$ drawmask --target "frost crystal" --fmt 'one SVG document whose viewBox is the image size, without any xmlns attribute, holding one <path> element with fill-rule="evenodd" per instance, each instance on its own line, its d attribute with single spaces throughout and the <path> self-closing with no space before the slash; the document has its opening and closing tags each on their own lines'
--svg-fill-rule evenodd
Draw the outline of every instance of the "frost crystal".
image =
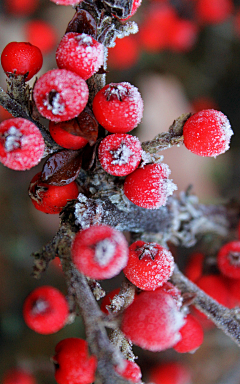
<svg viewBox="0 0 240 384">
<path fill-rule="evenodd" d="M 95 250 L 95 258 L 97 262 L 100 266 L 106 266 L 114 256 L 116 248 L 115 244 L 110 240 L 108 239 L 106 239 L 97 243 Z"/>
<path fill-rule="evenodd" d="M 61 103 L 60 102 L 60 95 L 57 91 L 53 90 L 48 94 L 47 95 L 47 99 L 43 101 L 44 106 L 46 106 L 49 111 L 50 109 L 53 115 L 58 115 L 64 112 L 65 110 L 65 104 Z"/>
<path fill-rule="evenodd" d="M 6 152 L 10 152 L 13 151 L 13 150 L 21 147 L 21 139 L 23 135 L 22 134 L 15 126 L 11 126 L 3 135 L 3 136 L 5 140 L 4 147 Z"/>
<path fill-rule="evenodd" d="M 111 150 L 110 153 L 112 154 L 113 158 L 112 162 L 110 162 L 114 165 L 117 165 L 122 166 L 120 165 L 128 164 L 130 157 L 134 154 L 131 150 L 125 143 L 121 143 L 117 150 Z"/>
</svg>

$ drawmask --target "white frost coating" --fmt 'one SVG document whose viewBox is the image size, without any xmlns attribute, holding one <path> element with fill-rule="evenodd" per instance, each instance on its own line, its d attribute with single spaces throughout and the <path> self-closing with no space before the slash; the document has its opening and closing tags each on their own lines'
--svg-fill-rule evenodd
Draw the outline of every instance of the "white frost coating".
<svg viewBox="0 0 240 384">
<path fill-rule="evenodd" d="M 55 115 L 59 115 L 65 111 L 65 104 L 59 102 L 60 98 L 60 94 L 54 90 L 50 91 L 52 92 L 56 92 L 56 93 L 53 97 L 51 102 L 50 104 L 49 97 L 50 93 L 46 95 L 47 97 L 47 99 L 43 101 L 44 106 L 46 106 L 49 111 L 50 109 L 54 116 Z"/>
<path fill-rule="evenodd" d="M 10 152 L 14 150 L 15 149 L 20 148 L 22 143 L 21 142 L 22 134 L 15 126 L 11 126 L 4 134 L 5 141 L 4 146 L 6 152 Z"/>
<path fill-rule="evenodd" d="M 93 44 L 93 40 L 91 36 L 84 33 L 80 34 L 79 36 L 75 36 L 75 40 L 76 40 L 81 44 L 91 45 Z"/>
<path fill-rule="evenodd" d="M 116 249 L 116 245 L 109 239 L 104 239 L 104 240 L 97 243 L 95 250 L 95 259 L 98 264 L 102 267 L 108 265 L 108 264 L 113 258 L 115 254 Z"/>
<path fill-rule="evenodd" d="M 111 163 L 114 165 L 118 165 L 120 166 L 128 163 L 131 156 L 135 155 L 134 154 L 131 150 L 125 143 L 121 143 L 119 147 L 115 150 L 110 151 L 110 152 L 112 155 L 113 159 Z"/>
</svg>

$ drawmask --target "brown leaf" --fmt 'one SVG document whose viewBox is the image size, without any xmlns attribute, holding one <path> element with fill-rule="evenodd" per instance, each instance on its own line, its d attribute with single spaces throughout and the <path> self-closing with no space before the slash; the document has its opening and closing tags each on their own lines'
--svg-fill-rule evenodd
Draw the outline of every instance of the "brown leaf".
<svg viewBox="0 0 240 384">
<path fill-rule="evenodd" d="M 97 35 L 97 27 L 96 23 L 94 19 L 91 15 L 90 13 L 83 9 L 80 9 L 82 10 L 77 11 L 70 22 L 69 23 L 65 33 L 72 32 L 80 33 L 84 33 L 89 35 L 96 39 Z"/>
<path fill-rule="evenodd" d="M 92 146 L 93 146 L 97 140 L 98 136 L 98 123 L 91 110 L 89 107 L 86 107 L 76 118 L 77 121 L 79 126 L 79 132 L 81 132 L 81 136 L 88 140 L 91 147 Z"/>
<path fill-rule="evenodd" d="M 82 160 L 82 152 L 80 151 L 68 150 L 66 149 L 53 154 L 48 158 L 43 167 L 41 175 L 41 180 L 51 185 L 63 186 L 68 184 L 75 180 L 80 172 Z"/>
<path fill-rule="evenodd" d="M 83 149 L 82 160 L 83 160 L 82 164 L 82 168 L 87 171 L 91 169 L 94 165 L 96 157 L 98 145 L 102 139 L 98 139 L 94 146 L 91 147 L 87 144 Z"/>
</svg>

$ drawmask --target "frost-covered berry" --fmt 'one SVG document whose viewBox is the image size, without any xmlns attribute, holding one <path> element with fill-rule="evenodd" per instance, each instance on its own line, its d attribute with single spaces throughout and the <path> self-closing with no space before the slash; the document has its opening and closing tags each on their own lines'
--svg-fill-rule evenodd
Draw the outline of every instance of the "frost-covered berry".
<svg viewBox="0 0 240 384">
<path fill-rule="evenodd" d="M 170 170 L 166 164 L 160 163 L 162 164 L 156 163 L 158 164 L 149 164 L 141 168 L 136 169 L 136 170 L 126 177 L 123 189 L 126 196 L 130 201 L 137 205 L 141 207 L 150 209 L 154 209 L 166 204 L 167 198 L 170 195 L 172 195 L 173 191 L 177 189 L 176 185 L 170 180 L 167 178 L 170 174 Z"/>
<path fill-rule="evenodd" d="M 26 119 L 20 118 L 13 118 L 3 121 L 0 125 L 0 161 L 9 168 L 16 170 L 26 170 L 31 168 L 38 164 L 42 158 L 45 148 L 45 144 L 42 136 L 35 124 Z"/>
<path fill-rule="evenodd" d="M 123 365 L 124 366 L 117 366 L 115 369 L 118 374 L 128 380 L 129 380 L 134 383 L 139 383 L 142 376 L 141 370 L 139 366 L 134 362 L 128 360 L 124 360 Z"/>
<path fill-rule="evenodd" d="M 88 350 L 88 346 L 86 341 L 82 339 L 78 338 L 68 338 L 60 341 L 56 346 L 55 353 L 52 359 L 55 365 L 55 379 L 58 384 L 90 384 L 94 382 L 95 371 L 97 366 L 97 359 L 93 355 L 89 357 Z"/>
<path fill-rule="evenodd" d="M 12 368 L 5 372 L 4 376 L 3 374 L 2 384 L 37 384 L 37 383 L 35 379 L 32 374 L 20 368 Z"/>
<path fill-rule="evenodd" d="M 60 213 L 67 203 L 68 201 L 76 199 L 79 193 L 77 185 L 75 181 L 63 186 L 57 186 L 48 184 L 41 181 L 41 172 L 36 174 L 32 180 L 29 187 L 29 195 L 34 206 L 40 211 L 51 214 L 56 214 Z"/>
<path fill-rule="evenodd" d="M 183 129 L 184 143 L 187 149 L 196 154 L 202 156 L 214 157 L 227 151 L 229 148 L 230 139 L 233 134 L 228 118 L 221 112 L 216 110 L 211 109 L 207 109 L 196 113 L 189 118 L 184 125 Z"/>
<path fill-rule="evenodd" d="M 231 278 L 236 279 L 240 279 L 240 241 L 232 241 L 222 246 L 218 253 L 217 258 L 217 263 L 220 270 L 222 274 Z"/>
<path fill-rule="evenodd" d="M 102 88 L 95 96 L 93 102 L 93 111 L 96 118 L 101 125 L 107 130 L 112 133 L 125 133 L 130 131 L 136 127 L 141 121 L 143 113 L 143 101 L 137 88 L 126 82 L 120 83 L 111 83 Z"/>
<path fill-rule="evenodd" d="M 31 292 L 31 293 L 26 299 L 24 303 L 23 310 L 23 316 L 26 323 L 32 330 L 41 334 L 51 334 L 59 331 L 65 325 L 69 312 L 68 304 L 65 298 L 61 292 L 55 288 L 51 286 L 42 286 Z"/>
<path fill-rule="evenodd" d="M 1 64 L 7 75 L 9 73 L 17 75 L 26 75 L 25 81 L 30 80 L 41 68 L 43 63 L 43 59 L 41 51 L 38 47 L 33 45 L 28 42 L 10 42 L 3 50 L 1 56 Z"/>
<path fill-rule="evenodd" d="M 164 248 L 160 245 L 156 243 L 148 243 L 139 240 L 133 243 L 129 248 L 129 257 L 127 265 L 124 269 L 124 273 L 127 278 L 135 285 L 139 288 L 143 290 L 154 290 L 165 283 L 169 279 L 172 274 L 174 265 L 174 260 L 171 252 Z"/>
<path fill-rule="evenodd" d="M 85 81 L 78 75 L 70 71 L 63 69 L 55 69 L 49 71 L 40 77 L 36 83 L 33 92 L 33 96 L 37 107 L 42 116 L 50 120 L 57 122 L 70 120 L 80 114 L 87 104 L 89 93 L 88 87 Z"/>
<path fill-rule="evenodd" d="M 185 319 L 185 323 L 181 329 L 180 328 L 181 340 L 175 345 L 174 345 L 173 349 L 180 353 L 193 352 L 203 343 L 204 334 L 203 329 L 201 325 L 197 319 L 190 314 L 189 313 Z"/>
<path fill-rule="evenodd" d="M 56 61 L 59 68 L 66 69 L 75 72 L 85 80 L 89 78 L 98 71 L 100 67 L 104 64 L 104 45 L 98 42 L 91 36 L 84 33 L 81 34 L 73 32 L 68 32 L 70 33 L 65 34 L 57 48 L 56 55 Z"/>
<path fill-rule="evenodd" d="M 109 226 L 101 225 L 94 225 L 80 232 L 76 235 L 72 245 L 72 259 L 78 269 L 85 275 L 94 279 L 106 279 L 111 278 L 116 275 L 126 266 L 128 258 L 128 244 L 123 234 Z"/>
<path fill-rule="evenodd" d="M 62 122 L 56 123 L 52 121 L 49 122 L 49 131 L 52 137 L 55 141 L 58 144 L 64 148 L 75 150 L 83 148 L 88 142 L 89 141 L 80 136 L 77 136 L 71 133 L 64 129 L 64 125 L 68 125 L 68 128 L 74 120 L 70 120 L 72 121 Z"/>
<path fill-rule="evenodd" d="M 184 323 L 183 314 L 178 309 L 175 300 L 168 294 L 160 290 L 154 291 L 146 291 L 137 296 L 131 305 L 124 311 L 122 320 L 121 329 L 127 338 L 140 347 L 152 351 L 161 351 L 170 348 L 180 340 L 180 335 L 179 331 Z"/>
<path fill-rule="evenodd" d="M 168 362 L 154 367 L 150 369 L 149 379 L 151 383 L 160 384 L 188 384 L 192 383 L 190 371 L 183 365 L 179 362 Z"/>
<path fill-rule="evenodd" d="M 112 175 L 117 176 L 125 176 L 129 174 L 135 170 L 138 166 L 141 160 L 142 151 L 141 144 L 138 138 L 134 136 L 126 134 L 113 134 L 104 138 L 101 142 L 98 149 L 98 155 L 101 165 L 105 171 Z"/>
</svg>

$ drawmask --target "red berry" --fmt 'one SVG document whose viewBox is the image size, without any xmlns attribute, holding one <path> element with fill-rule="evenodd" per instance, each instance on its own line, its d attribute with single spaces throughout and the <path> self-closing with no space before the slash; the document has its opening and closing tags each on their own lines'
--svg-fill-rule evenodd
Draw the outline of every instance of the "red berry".
<svg viewBox="0 0 240 384">
<path fill-rule="evenodd" d="M 9 370 L 4 374 L 2 384 L 37 384 L 35 378 L 28 372 L 19 368 L 14 368 Z"/>
<path fill-rule="evenodd" d="M 57 32 L 51 24 L 45 21 L 41 20 L 33 20 L 26 22 L 24 25 L 24 30 L 26 38 L 27 41 L 36 46 L 40 49 L 43 54 L 47 54 L 47 53 L 51 52 L 56 45 L 57 41 Z"/>
<path fill-rule="evenodd" d="M 65 324 L 68 317 L 69 311 L 68 304 L 65 298 L 61 292 L 55 288 L 50 286 L 42 286 L 33 290 L 27 298 L 24 303 L 23 310 L 23 316 L 26 323 L 32 330 L 41 334 L 51 334 L 59 331 Z"/>
<path fill-rule="evenodd" d="M 180 309 L 181 308 L 183 299 L 182 300 L 181 292 L 178 288 L 174 286 L 171 282 L 167 281 L 167 282 L 163 284 L 163 285 L 156 289 L 159 290 L 160 290 L 172 296 L 172 297 L 175 301 L 178 309 Z"/>
<path fill-rule="evenodd" d="M 113 48 L 109 49 L 108 56 L 108 63 L 110 67 L 117 69 L 126 69 L 130 68 L 135 65 L 138 60 L 140 52 L 137 40 L 135 36 L 130 35 L 130 36 L 125 37 L 122 39 L 117 39 L 116 44 Z"/>
<path fill-rule="evenodd" d="M 29 187 L 29 195 L 34 206 L 40 211 L 51 214 L 55 214 L 60 213 L 67 203 L 68 201 L 72 200 L 77 199 L 78 193 L 78 189 L 77 185 L 75 181 L 63 186 L 57 186 L 48 184 L 41 181 L 41 172 L 36 174 L 32 180 Z"/>
<path fill-rule="evenodd" d="M 110 306 L 113 298 L 118 294 L 119 294 L 120 290 L 120 288 L 117 288 L 107 294 L 106 295 L 103 299 L 101 303 L 101 308 L 102 312 L 107 313 L 105 314 L 109 314 L 109 312 L 107 306 Z"/>
<path fill-rule="evenodd" d="M 7 12 L 17 17 L 26 16 L 30 15 L 36 11 L 39 5 L 39 0 L 6 0 L 4 1 Z"/>
<path fill-rule="evenodd" d="M 112 133 L 125 133 L 135 128 L 141 121 L 143 113 L 143 102 L 140 94 L 137 88 L 126 82 L 121 83 L 111 83 L 102 88 L 95 96 L 93 102 L 93 111 L 96 118 L 101 125 L 107 130 Z"/>
<path fill-rule="evenodd" d="M 191 254 L 186 266 L 185 273 L 186 277 L 192 281 L 194 282 L 198 280 L 202 275 L 204 256 L 202 253 L 200 253 L 196 252 L 196 253 Z"/>
<path fill-rule="evenodd" d="M 78 75 L 70 71 L 63 69 L 57 69 L 49 71 L 40 77 L 35 86 L 33 92 L 33 96 L 37 107 L 42 116 L 50 120 L 57 122 L 69 120 L 80 114 L 87 104 L 89 92 L 86 82 Z"/>
<path fill-rule="evenodd" d="M 196 13 L 199 21 L 203 23 L 210 24 L 216 24 L 221 23 L 227 19 L 229 17 L 233 10 L 233 4 L 232 0 L 197 0 L 196 5 Z"/>
<path fill-rule="evenodd" d="M 73 120 L 69 121 L 56 123 L 51 121 L 49 123 L 49 130 L 52 137 L 55 141 L 56 143 L 65 148 L 75 150 L 83 148 L 88 142 L 89 141 L 80 136 L 77 136 L 70 133 L 64 129 L 64 125 L 68 125 L 69 126 Z"/>
<path fill-rule="evenodd" d="M 185 323 L 181 329 L 180 328 L 181 340 L 175 345 L 174 345 L 173 349 L 180 353 L 193 352 L 203 343 L 204 334 L 203 329 L 199 321 L 190 314 L 185 318 Z"/>
<path fill-rule="evenodd" d="M 142 150 L 140 141 L 137 137 L 126 134 L 114 134 L 106 137 L 102 140 L 99 146 L 98 151 L 98 155 L 101 165 L 105 171 L 112 175 L 117 176 L 125 176 L 129 174 L 135 170 L 138 166 L 141 160 Z"/>
<path fill-rule="evenodd" d="M 149 164 L 141 168 L 136 169 L 136 170 L 126 177 L 123 189 L 126 196 L 130 201 L 137 205 L 141 207 L 150 209 L 154 209 L 166 204 L 167 198 L 170 194 L 171 195 L 176 188 L 175 184 L 170 180 L 168 178 L 170 171 L 167 165 L 162 163 L 161 164 Z"/>
<path fill-rule="evenodd" d="M 78 233 L 75 238 L 72 245 L 72 259 L 78 269 L 85 275 L 94 279 L 106 279 L 111 278 L 116 275 L 126 266 L 128 257 L 128 247 L 127 242 L 123 234 L 109 226 L 101 225 L 100 226 L 94 225 Z"/>
<path fill-rule="evenodd" d="M 126 277 L 135 285 L 140 289 L 149 291 L 154 290 L 165 283 L 169 279 L 172 274 L 174 265 L 174 260 L 171 252 L 164 248 L 160 245 L 155 243 L 146 243 L 140 240 L 133 243 L 129 248 L 129 257 L 127 265 L 123 271 Z"/>
<path fill-rule="evenodd" d="M 173 347 L 180 338 L 179 329 L 184 325 L 183 315 L 178 309 L 174 299 L 168 294 L 159 290 L 148 292 L 142 292 L 124 312 L 121 328 L 126 337 L 141 348 L 153 351 L 161 351 Z"/>
<path fill-rule="evenodd" d="M 128 360 L 124 360 L 124 362 L 123 367 L 120 368 L 119 366 L 115 368 L 116 372 L 121 376 L 128 380 L 129 380 L 134 383 L 139 383 L 142 376 L 140 368 L 136 363 Z"/>
<path fill-rule="evenodd" d="M 155 367 L 151 369 L 150 374 L 149 380 L 154 383 L 157 384 L 189 384 L 192 382 L 190 372 L 185 366 L 178 362 L 170 362 Z"/>
<path fill-rule="evenodd" d="M 0 107 L 0 121 L 6 120 L 10 118 L 13 118 L 13 115 L 4 108 L 1 105 Z"/>
<path fill-rule="evenodd" d="M 41 69 L 43 61 L 42 53 L 38 47 L 33 45 L 28 42 L 10 42 L 3 50 L 1 56 L 1 65 L 8 76 L 8 73 L 19 75 L 24 75 L 28 74 L 25 79 L 27 81 L 29 80 Z"/>
<path fill-rule="evenodd" d="M 176 19 L 176 21 L 172 26 L 169 36 L 169 43 L 168 41 L 169 48 L 175 51 L 179 52 L 183 52 L 188 51 L 192 48 L 195 43 L 197 38 L 198 28 L 196 24 L 189 20 L 180 19 Z"/>
<path fill-rule="evenodd" d="M 222 274 L 231 278 L 236 279 L 240 279 L 240 241 L 232 241 L 222 246 L 218 253 L 217 258 L 217 263 L 220 270 Z"/>
<path fill-rule="evenodd" d="M 104 46 L 89 35 L 83 33 L 81 34 L 73 32 L 68 32 L 70 33 L 65 34 L 57 48 L 56 55 L 56 60 L 58 67 L 69 70 L 74 72 L 80 76 L 85 80 L 89 78 L 98 71 L 100 67 L 104 64 Z"/>
<path fill-rule="evenodd" d="M 91 384 L 94 380 L 95 372 L 97 365 L 97 361 L 94 355 L 89 358 L 87 347 L 87 343 L 85 340 L 78 338 L 68 338 L 63 340 L 62 340 L 56 345 L 54 357 L 52 359 L 55 365 L 55 378 L 58 384 Z"/>
<path fill-rule="evenodd" d="M 45 148 L 45 144 L 42 136 L 38 128 L 31 122 L 22 118 L 11 118 L 13 119 L 4 120 L 0 125 L 0 161 L 9 168 L 16 170 L 26 170 L 31 168 L 38 164 L 42 158 Z"/>
<path fill-rule="evenodd" d="M 222 112 L 210 109 L 208 110 L 203 110 L 193 115 L 188 119 L 184 125 L 183 129 L 184 143 L 187 149 L 196 154 L 201 156 L 205 156 L 214 157 L 225 152 L 229 147 L 230 139 L 233 134 L 229 121 L 225 115 Z"/>
</svg>

